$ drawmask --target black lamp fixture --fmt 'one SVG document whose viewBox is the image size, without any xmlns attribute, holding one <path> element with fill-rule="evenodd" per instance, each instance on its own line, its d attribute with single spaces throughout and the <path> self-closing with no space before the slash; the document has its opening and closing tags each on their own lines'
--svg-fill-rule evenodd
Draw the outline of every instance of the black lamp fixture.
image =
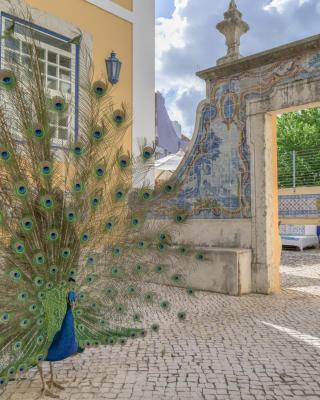
<svg viewBox="0 0 320 400">
<path fill-rule="evenodd" d="M 112 85 L 118 83 L 121 69 L 122 65 L 122 63 L 117 57 L 116 53 L 112 50 L 110 57 L 106 59 L 106 64 L 108 80 Z"/>
</svg>

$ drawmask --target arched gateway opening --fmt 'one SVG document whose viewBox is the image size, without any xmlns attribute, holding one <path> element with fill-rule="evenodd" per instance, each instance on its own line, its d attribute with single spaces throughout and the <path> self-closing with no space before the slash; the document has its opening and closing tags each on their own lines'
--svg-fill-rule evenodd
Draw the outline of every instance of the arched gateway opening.
<svg viewBox="0 0 320 400">
<path fill-rule="evenodd" d="M 203 268 L 203 277 L 190 276 L 191 280 L 200 288 L 237 295 L 251 292 L 268 294 L 280 291 L 279 267 L 280 263 L 280 248 L 278 226 L 277 138 L 276 119 L 278 114 L 320 105 L 320 35 L 315 36 L 243 58 L 239 54 L 240 36 L 248 30 L 234 1 L 232 0 L 224 21 L 216 26 L 227 37 L 228 55 L 217 61 L 217 66 L 199 72 L 198 76 L 206 81 L 206 98 L 198 107 L 195 131 L 190 149 L 176 173 L 182 187 L 177 201 L 188 207 L 193 217 L 191 224 L 182 232 L 184 237 L 191 239 L 198 245 L 209 247 L 212 254 L 212 262 Z"/>
</svg>

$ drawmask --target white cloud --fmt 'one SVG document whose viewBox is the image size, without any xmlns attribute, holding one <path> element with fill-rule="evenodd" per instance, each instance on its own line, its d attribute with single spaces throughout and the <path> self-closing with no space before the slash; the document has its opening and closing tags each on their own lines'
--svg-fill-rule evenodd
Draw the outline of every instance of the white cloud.
<svg viewBox="0 0 320 400">
<path fill-rule="evenodd" d="M 188 23 L 187 17 L 182 17 L 181 12 L 187 5 L 189 0 L 175 0 L 175 10 L 171 18 L 165 18 L 161 17 L 156 19 L 156 55 L 156 68 L 157 70 L 161 69 L 162 63 L 162 59 L 163 53 L 168 51 L 173 48 L 181 48 L 185 47 L 184 34 L 187 27 Z"/>
<path fill-rule="evenodd" d="M 198 78 L 191 76 L 187 80 L 183 72 L 180 76 L 171 76 L 163 72 L 165 55 L 173 50 L 185 49 L 187 42 L 186 34 L 189 24 L 188 18 L 182 14 L 188 5 L 190 0 L 175 0 L 175 10 L 171 18 L 165 18 L 161 17 L 156 19 L 156 77 L 157 75 L 156 89 L 162 93 L 167 99 L 166 105 L 171 119 L 180 121 L 183 125 L 185 134 L 191 134 L 192 128 L 187 122 L 184 117 L 184 111 L 178 105 L 186 94 L 196 90 L 196 86 L 199 88 Z M 174 99 L 170 100 L 168 94 L 174 92 Z"/>
<path fill-rule="evenodd" d="M 274 8 L 278 13 L 282 14 L 285 11 L 288 6 L 297 5 L 300 7 L 304 4 L 309 2 L 311 0 L 272 0 L 271 3 L 264 7 L 264 10 L 271 12 Z"/>
<path fill-rule="evenodd" d="M 175 10 L 171 18 L 157 18 L 156 23 L 156 88 L 164 95 L 169 115 L 181 123 L 185 134 L 190 135 L 193 131 L 197 105 L 205 96 L 205 86 L 203 81 L 196 77 L 196 71 L 214 66 L 218 58 L 226 54 L 225 38 L 215 29 L 216 23 L 222 20 L 229 0 L 175 0 Z M 250 32 L 241 39 L 241 54 L 246 55 L 251 54 L 312 35 L 318 34 L 319 28 L 320 0 L 237 0 L 238 7 L 243 14 L 243 18 L 251 27 Z M 252 7 L 252 2 L 258 3 L 256 7 Z M 155 0 L 161 2 L 165 0 Z"/>
</svg>

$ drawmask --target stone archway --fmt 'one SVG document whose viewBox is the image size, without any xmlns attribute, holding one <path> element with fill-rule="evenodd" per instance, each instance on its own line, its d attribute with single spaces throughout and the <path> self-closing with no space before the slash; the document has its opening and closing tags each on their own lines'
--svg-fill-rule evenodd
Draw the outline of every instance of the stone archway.
<svg viewBox="0 0 320 400">
<path fill-rule="evenodd" d="M 175 177 L 183 184 L 177 201 L 189 208 L 193 218 L 192 225 L 182 232 L 189 240 L 191 231 L 193 241 L 198 245 L 211 247 L 212 261 L 204 273 L 213 277 L 209 290 L 238 294 L 252 292 L 268 294 L 279 291 L 279 251 L 277 203 L 278 199 L 277 182 L 276 133 L 275 123 L 277 112 L 304 108 L 320 103 L 320 34 L 270 50 L 242 58 L 235 47 L 231 58 L 225 57 L 215 66 L 196 74 L 206 82 L 206 98 L 198 107 L 196 124 L 192 147 L 185 157 Z M 227 31 L 228 23 L 233 37 L 229 44 L 238 43 L 245 27 L 235 3 L 231 1 L 227 15 Z M 243 260 L 238 255 L 247 252 Z M 243 29 L 237 32 L 237 23 Z M 227 284 L 233 282 L 232 291 Z M 230 13 L 234 15 L 235 19 L 230 19 Z M 230 259 L 230 253 L 237 255 Z"/>
<path fill-rule="evenodd" d="M 276 135 L 276 115 L 280 112 L 293 111 L 304 108 L 319 106 L 320 100 L 320 75 L 313 78 L 303 79 L 277 85 L 269 96 L 249 101 L 247 105 L 247 123 L 251 146 L 252 178 L 252 246 L 253 252 L 252 277 L 252 284 L 257 292 L 267 293 L 276 291 L 280 289 L 279 276 L 279 244 L 277 235 L 278 207 Z"/>
</svg>

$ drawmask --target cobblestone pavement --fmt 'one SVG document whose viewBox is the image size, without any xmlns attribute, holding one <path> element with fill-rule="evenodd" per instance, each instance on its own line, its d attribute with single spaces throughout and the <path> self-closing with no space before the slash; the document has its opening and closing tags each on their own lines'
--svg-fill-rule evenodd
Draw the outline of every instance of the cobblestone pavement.
<svg viewBox="0 0 320 400">
<path fill-rule="evenodd" d="M 207 293 L 198 293 L 194 302 L 185 306 L 190 310 L 186 323 L 176 323 L 170 320 L 163 320 L 162 335 L 152 335 L 131 342 L 122 347 L 118 345 L 87 350 L 80 356 L 55 365 L 59 380 L 65 381 L 67 389 L 60 393 L 60 398 L 68 400 L 132 399 L 137 400 L 216 399 L 245 400 L 320 399 L 320 252 L 290 252 L 283 253 L 282 280 L 283 292 L 273 296 L 252 295 L 239 298 Z M 31 379 L 9 384 L 0 400 L 34 400 L 39 396 L 40 380 L 39 375 L 31 372 Z M 185 301 L 181 291 L 177 289 L 166 289 L 176 302 Z"/>
</svg>

